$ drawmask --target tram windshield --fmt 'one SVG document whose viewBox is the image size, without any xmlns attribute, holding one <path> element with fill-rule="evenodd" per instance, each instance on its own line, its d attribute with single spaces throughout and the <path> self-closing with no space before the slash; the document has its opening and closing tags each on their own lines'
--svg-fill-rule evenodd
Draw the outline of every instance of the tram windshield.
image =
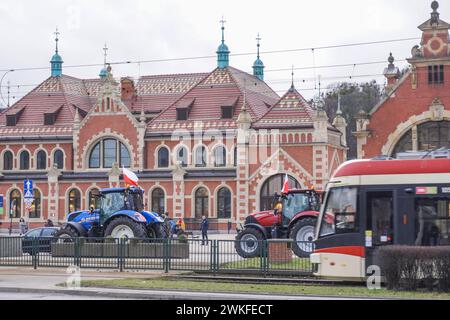
<svg viewBox="0 0 450 320">
<path fill-rule="evenodd" d="M 321 214 L 321 220 L 319 228 L 319 238 L 338 233 L 342 233 L 357 232 L 357 226 L 356 222 L 357 218 L 357 199 L 358 189 L 355 187 L 343 187 L 341 188 L 334 188 L 329 191 L 326 199 L 326 203 Z"/>
</svg>

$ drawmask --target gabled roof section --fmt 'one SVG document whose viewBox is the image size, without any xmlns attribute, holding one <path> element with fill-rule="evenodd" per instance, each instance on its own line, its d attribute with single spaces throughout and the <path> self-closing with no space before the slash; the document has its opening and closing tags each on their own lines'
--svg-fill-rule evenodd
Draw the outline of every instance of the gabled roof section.
<svg viewBox="0 0 450 320">
<path fill-rule="evenodd" d="M 188 120 L 177 121 L 176 112 L 178 101 L 174 103 L 148 124 L 151 131 L 168 131 L 180 128 L 189 129 L 193 128 L 194 122 L 202 121 L 204 128 L 214 128 L 221 129 L 236 128 L 236 122 L 240 109 L 244 101 L 244 94 L 247 108 L 253 121 L 255 121 L 267 112 L 268 108 L 277 102 L 279 97 L 267 84 L 255 77 L 237 69 L 230 67 L 225 68 L 218 68 L 211 72 L 199 83 L 190 90 L 180 99 L 190 101 L 190 99 L 196 99 L 192 105 Z M 232 119 L 222 119 L 222 106 L 235 106 Z"/>
<path fill-rule="evenodd" d="M 314 110 L 299 92 L 293 87 L 289 91 L 256 122 L 252 127 L 257 128 L 283 128 L 306 127 L 311 127 L 313 123 Z"/>
</svg>

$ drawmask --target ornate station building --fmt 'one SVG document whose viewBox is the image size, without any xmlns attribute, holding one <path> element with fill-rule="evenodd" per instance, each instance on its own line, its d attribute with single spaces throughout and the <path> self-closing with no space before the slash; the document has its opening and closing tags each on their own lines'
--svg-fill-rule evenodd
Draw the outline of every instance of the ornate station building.
<svg viewBox="0 0 450 320">
<path fill-rule="evenodd" d="M 332 173 L 346 158 L 345 120 L 339 112 L 331 124 L 323 110 L 313 109 L 293 86 L 280 98 L 264 81 L 264 67 L 259 55 L 253 66 L 253 75 L 229 66 L 229 50 L 224 40 L 222 27 L 222 41 L 217 51 L 217 68 L 207 73 L 152 75 L 133 79 L 128 77 L 114 80 L 111 67 L 106 65 L 97 79 L 79 79 L 63 74 L 63 61 L 56 46 L 56 52 L 51 61 L 51 76 L 0 115 L 0 188 L 4 209 L 0 219 L 3 229 L 9 225 L 9 213 L 12 212 L 14 226 L 22 216 L 33 226 L 40 226 L 48 219 L 62 223 L 68 212 L 97 205 L 94 195 L 102 188 L 122 185 L 121 167 L 129 168 L 138 174 L 140 186 L 145 190 L 145 203 L 148 210 L 169 213 L 171 217 L 183 217 L 189 229 L 196 229 L 202 215 L 209 216 L 211 229 L 224 230 L 230 221 L 233 225 L 244 220 L 248 213 L 269 208 L 274 194 L 280 191 L 285 174 L 289 175 L 291 188 L 323 187 Z M 33 181 L 34 203 L 28 210 L 24 204 L 24 182 L 27 178 Z"/>
<path fill-rule="evenodd" d="M 441 148 L 450 149 L 450 49 L 449 24 L 440 19 L 438 11 L 439 3 L 433 0 L 431 18 L 418 27 L 422 32 L 422 39 L 420 44 L 413 47 L 408 61 L 411 65 L 408 71 L 401 76 L 399 69 L 395 66 L 392 54 L 389 58 L 389 64 L 384 73 L 388 81 L 386 97 L 367 114 L 360 112 L 356 120 L 357 124 L 357 132 L 353 133 L 357 136 L 359 158 L 370 158 L 382 155 L 396 158 L 398 154 L 425 152 Z"/>
</svg>

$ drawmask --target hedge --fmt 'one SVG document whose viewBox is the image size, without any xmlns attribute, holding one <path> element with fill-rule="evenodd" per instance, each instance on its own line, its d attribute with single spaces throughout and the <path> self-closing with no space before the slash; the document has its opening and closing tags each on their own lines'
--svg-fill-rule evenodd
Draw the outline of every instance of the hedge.
<svg viewBox="0 0 450 320">
<path fill-rule="evenodd" d="M 422 247 L 400 246 L 387 246 L 379 249 L 377 254 L 380 259 L 380 266 L 386 282 L 388 289 L 397 289 L 416 290 L 419 288 L 425 288 L 431 291 L 435 289 L 447 292 L 450 290 L 450 247 Z"/>
</svg>

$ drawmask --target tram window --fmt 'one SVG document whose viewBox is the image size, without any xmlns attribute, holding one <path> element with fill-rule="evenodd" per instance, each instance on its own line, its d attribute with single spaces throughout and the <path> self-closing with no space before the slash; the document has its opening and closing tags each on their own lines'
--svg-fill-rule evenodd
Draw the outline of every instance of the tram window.
<svg viewBox="0 0 450 320">
<path fill-rule="evenodd" d="M 393 244 L 393 192 L 369 192 L 367 195 L 368 201 L 367 230 L 372 230 L 373 242 L 374 245 Z"/>
<path fill-rule="evenodd" d="M 336 188 L 329 191 L 324 212 L 322 218 L 320 229 L 320 235 L 321 237 L 338 233 L 349 233 L 358 232 L 357 201 L 357 188 L 349 187 L 343 188 Z"/>
<path fill-rule="evenodd" d="M 445 199 L 420 198 L 422 199 L 416 199 L 415 205 L 416 211 L 415 227 L 416 237 L 415 244 L 419 246 L 427 246 L 450 245 L 450 201 Z"/>
</svg>

